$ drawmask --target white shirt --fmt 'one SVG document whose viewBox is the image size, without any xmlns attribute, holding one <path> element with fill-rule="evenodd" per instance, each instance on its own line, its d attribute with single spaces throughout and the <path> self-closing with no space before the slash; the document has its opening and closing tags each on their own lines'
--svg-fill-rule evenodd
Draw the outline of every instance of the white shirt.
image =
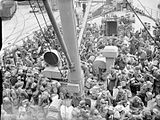
<svg viewBox="0 0 160 120">
<path fill-rule="evenodd" d="M 72 118 L 72 116 L 73 106 L 70 106 L 68 107 L 64 105 L 62 105 L 60 109 L 61 113 L 61 116 L 63 120 L 71 120 Z"/>
</svg>

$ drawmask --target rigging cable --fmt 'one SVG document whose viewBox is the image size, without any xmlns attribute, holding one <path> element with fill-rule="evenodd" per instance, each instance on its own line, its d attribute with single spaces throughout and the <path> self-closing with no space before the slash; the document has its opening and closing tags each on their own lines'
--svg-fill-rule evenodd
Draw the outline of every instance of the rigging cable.
<svg viewBox="0 0 160 120">
<path fill-rule="evenodd" d="M 49 27 L 47 24 L 47 20 L 46 20 L 41 7 L 39 3 L 39 0 L 37 0 L 37 3 L 40 10 L 43 18 L 45 22 L 47 29 L 48 27 L 48 32 L 50 28 Z M 53 46 L 50 44 L 52 43 L 48 41 L 51 46 Z M 54 29 L 52 33 L 54 34 Z M 44 6 L 44 3 L 43 4 Z"/>
<path fill-rule="evenodd" d="M 35 12 L 31 3 L 30 0 L 28 0 L 31 8 L 32 8 L 33 12 L 39 26 L 43 36 L 46 41 L 50 44 L 50 43 L 46 38 L 41 26 L 37 16 L 35 13 Z M 50 51 L 50 48 L 48 44 L 47 45 Z"/>
<path fill-rule="evenodd" d="M 148 11 L 144 5 L 138 0 L 137 0 L 146 12 L 148 13 L 149 17 L 153 18 L 154 19 L 150 13 Z"/>
<path fill-rule="evenodd" d="M 127 3 L 132 10 L 139 20 L 143 26 L 146 30 L 149 35 L 152 39 L 154 42 L 154 39 L 150 33 L 147 28 L 142 21 L 135 11 L 131 5 L 128 1 L 129 0 L 126 0 Z"/>
<path fill-rule="evenodd" d="M 39 0 L 36 0 L 39 8 L 41 12 L 43 18 L 47 27 L 48 27 L 47 22 L 43 13 L 42 9 L 40 5 Z"/>
</svg>

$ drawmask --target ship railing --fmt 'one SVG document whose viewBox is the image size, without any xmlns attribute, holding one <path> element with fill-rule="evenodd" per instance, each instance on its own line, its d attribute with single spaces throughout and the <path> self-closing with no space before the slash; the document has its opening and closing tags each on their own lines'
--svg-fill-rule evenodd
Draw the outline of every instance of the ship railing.
<svg viewBox="0 0 160 120">
<path fill-rule="evenodd" d="M 134 8 L 137 8 L 145 14 L 143 15 L 145 15 L 156 20 L 159 19 L 160 19 L 160 11 L 156 10 L 146 6 L 136 5 L 134 5 Z"/>
</svg>

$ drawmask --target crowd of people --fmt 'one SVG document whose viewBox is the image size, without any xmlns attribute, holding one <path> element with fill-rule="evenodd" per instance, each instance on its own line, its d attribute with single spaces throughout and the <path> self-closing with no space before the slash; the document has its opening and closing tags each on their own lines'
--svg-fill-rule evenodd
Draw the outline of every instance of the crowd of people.
<svg viewBox="0 0 160 120">
<path fill-rule="evenodd" d="M 43 54 L 47 51 L 49 47 L 58 51 L 63 55 L 52 28 L 51 27 L 44 30 L 47 37 L 47 41 L 41 32 L 35 32 L 33 38 L 25 40 L 22 46 L 16 46 L 11 49 L 6 49 L 1 59 L 1 67 L 3 78 L 3 103 L 1 106 L 1 120 L 56 120 L 60 119 L 65 120 L 160 120 L 160 46 L 156 43 L 160 43 L 159 37 L 156 42 L 151 39 L 146 30 L 138 31 L 134 33 L 132 32 L 128 35 L 111 36 L 111 37 L 104 36 L 104 31 L 100 30 L 102 28 L 95 23 L 93 24 L 87 24 L 86 29 L 80 48 L 81 67 L 84 73 L 84 94 L 82 97 L 75 94 L 68 93 L 63 87 L 60 82 L 46 77 L 41 73 L 47 65 L 43 58 Z M 99 68 L 98 72 L 94 70 L 94 59 L 101 54 L 101 50 L 106 46 L 117 46 L 119 51 L 118 56 L 115 60 L 115 64 L 111 67 L 110 72 L 106 72 L 106 69 Z M 66 64 L 65 57 L 61 57 L 63 58 L 64 68 Z M 56 109 L 55 105 L 60 105 Z"/>
</svg>

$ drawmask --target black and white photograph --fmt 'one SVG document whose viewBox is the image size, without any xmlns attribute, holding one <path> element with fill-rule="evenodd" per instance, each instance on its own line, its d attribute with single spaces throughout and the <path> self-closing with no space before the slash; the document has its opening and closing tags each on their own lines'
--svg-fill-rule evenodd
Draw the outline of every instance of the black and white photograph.
<svg viewBox="0 0 160 120">
<path fill-rule="evenodd" d="M 0 120 L 160 120 L 160 0 L 0 0 L 0 14 L 2 46 L 0 52 L 1 88 L 1 116 Z"/>
</svg>

